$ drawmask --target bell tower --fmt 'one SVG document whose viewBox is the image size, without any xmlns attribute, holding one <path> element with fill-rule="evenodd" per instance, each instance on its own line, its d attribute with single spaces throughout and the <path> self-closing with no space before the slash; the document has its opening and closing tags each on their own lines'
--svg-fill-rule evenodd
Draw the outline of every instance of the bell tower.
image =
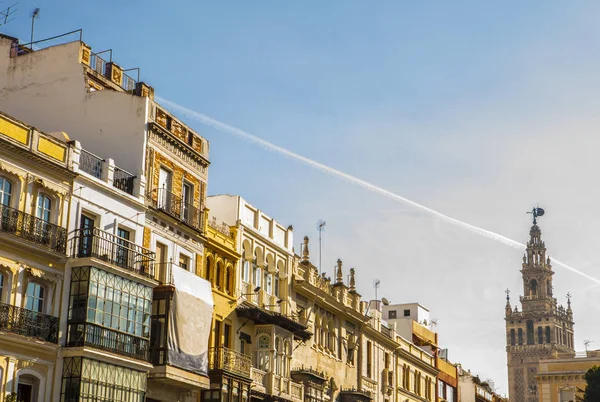
<svg viewBox="0 0 600 402">
<path fill-rule="evenodd" d="M 534 208 L 532 212 L 534 225 L 531 227 L 521 270 L 523 285 L 523 296 L 520 296 L 521 312 L 516 305 L 513 310 L 510 301 L 509 293 L 507 289 L 507 303 L 505 309 L 509 395 L 511 402 L 537 402 L 539 398 L 536 377 L 539 360 L 574 356 L 573 316 L 568 295 L 568 308 L 559 305 L 554 297 L 553 278 L 554 272 L 551 265 L 537 220 L 545 212 L 540 208 Z"/>
</svg>

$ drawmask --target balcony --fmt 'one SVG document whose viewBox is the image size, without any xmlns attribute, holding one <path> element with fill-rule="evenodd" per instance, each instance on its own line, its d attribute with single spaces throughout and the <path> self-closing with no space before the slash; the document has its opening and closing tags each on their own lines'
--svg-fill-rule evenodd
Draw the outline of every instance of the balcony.
<svg viewBox="0 0 600 402">
<path fill-rule="evenodd" d="M 85 258 L 92 257 L 135 273 L 149 278 L 154 279 L 154 269 L 153 265 L 155 258 L 155 253 L 136 244 L 108 232 L 103 231 L 97 228 L 92 228 L 88 229 L 80 229 L 73 231 L 73 240 L 72 258 Z"/>
<path fill-rule="evenodd" d="M 102 179 L 102 176 L 105 160 L 87 151 L 82 149 L 81 151 L 79 169 L 99 179 Z"/>
<path fill-rule="evenodd" d="M 162 211 L 179 221 L 191 227 L 200 231 L 203 231 L 204 215 L 203 210 L 194 206 L 166 189 L 161 188 L 154 190 L 149 198 L 150 205 L 155 209 Z"/>
<path fill-rule="evenodd" d="M 96 325 L 88 323 L 78 323 L 74 324 L 69 324 L 67 346 L 72 347 L 89 346 L 110 352 L 135 358 L 149 362 L 149 340 L 144 338 L 137 337 L 130 334 L 106 328 Z"/>
<path fill-rule="evenodd" d="M 58 342 L 59 318 L 18 307 L 3 303 L 0 303 L 0 330 L 57 344 Z"/>
<path fill-rule="evenodd" d="M 12 208 L 0 204 L 0 232 L 4 232 L 43 246 L 53 251 L 64 254 L 66 250 L 66 239 L 67 233 L 66 229 Z"/>
<path fill-rule="evenodd" d="M 223 347 L 209 348 L 209 370 L 221 370 L 226 371 L 249 378 L 251 378 L 251 374 L 252 362 L 250 357 L 227 348 Z"/>
<path fill-rule="evenodd" d="M 351 388 L 340 388 L 339 398 L 341 402 L 357 402 L 355 401 L 364 402 L 369 402 L 373 399 L 372 394 L 368 391 Z"/>
<path fill-rule="evenodd" d="M 251 376 L 253 383 L 251 388 L 257 392 L 276 396 L 279 398 L 297 402 L 303 402 L 304 388 L 302 384 L 293 381 L 289 378 L 270 372 L 265 372 L 252 367 L 251 372 Z"/>
</svg>

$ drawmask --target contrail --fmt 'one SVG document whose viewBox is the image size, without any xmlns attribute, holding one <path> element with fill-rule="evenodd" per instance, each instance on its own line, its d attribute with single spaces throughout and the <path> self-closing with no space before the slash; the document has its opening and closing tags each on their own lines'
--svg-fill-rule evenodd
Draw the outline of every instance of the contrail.
<svg viewBox="0 0 600 402">
<path fill-rule="evenodd" d="M 502 235 L 459 220 L 432 209 L 385 189 L 343 172 L 283 148 L 238 128 L 234 127 L 203 114 L 189 109 L 163 98 L 155 96 L 158 101 L 198 121 L 207 126 L 212 127 L 220 131 L 238 136 L 263 147 L 268 150 L 276 152 L 288 157 L 302 162 L 310 166 L 318 169 L 324 172 L 358 185 L 373 192 L 381 194 L 396 201 L 412 206 L 451 224 L 465 229 L 482 236 L 502 243 L 516 249 L 525 249 L 525 245 Z M 561 266 L 566 269 L 582 276 L 600 285 L 600 280 L 553 258 L 553 263 Z"/>
</svg>

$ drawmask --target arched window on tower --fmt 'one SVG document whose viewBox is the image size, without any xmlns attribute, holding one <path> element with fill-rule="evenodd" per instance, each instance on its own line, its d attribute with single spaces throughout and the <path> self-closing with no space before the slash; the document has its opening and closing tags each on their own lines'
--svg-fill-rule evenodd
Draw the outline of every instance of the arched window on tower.
<svg viewBox="0 0 600 402">
<path fill-rule="evenodd" d="M 537 328 L 538 334 L 538 344 L 543 344 L 543 330 L 541 326 Z"/>
<path fill-rule="evenodd" d="M 527 343 L 528 345 L 532 345 L 535 343 L 534 340 L 534 325 L 532 320 L 528 320 L 526 323 L 527 339 Z"/>
<path fill-rule="evenodd" d="M 533 296 L 537 296 L 538 288 L 538 284 L 536 279 L 532 279 L 530 282 L 530 295 Z"/>
<path fill-rule="evenodd" d="M 523 332 L 522 328 L 518 328 L 518 343 L 519 345 L 523 345 Z"/>
<path fill-rule="evenodd" d="M 515 329 L 511 329 L 510 332 L 510 342 L 511 346 L 515 346 L 516 344 L 516 338 Z"/>
<path fill-rule="evenodd" d="M 546 326 L 545 329 L 545 343 L 551 343 L 551 330 L 549 326 Z"/>
</svg>

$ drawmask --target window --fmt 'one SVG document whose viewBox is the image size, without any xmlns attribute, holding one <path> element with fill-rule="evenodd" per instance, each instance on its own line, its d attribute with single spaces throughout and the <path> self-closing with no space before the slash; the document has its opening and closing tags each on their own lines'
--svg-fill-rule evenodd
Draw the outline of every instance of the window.
<svg viewBox="0 0 600 402">
<path fill-rule="evenodd" d="M 0 177 L 0 205 L 9 206 L 10 206 L 12 191 L 12 183 L 5 178 L 4 177 Z"/>
<path fill-rule="evenodd" d="M 530 282 L 530 293 L 532 296 L 536 296 L 537 294 L 537 281 L 534 279 L 533 278 Z"/>
<path fill-rule="evenodd" d="M 27 286 L 26 293 L 26 303 L 25 308 L 29 310 L 41 313 L 43 312 L 44 302 L 44 288 L 39 283 L 35 282 L 29 282 Z"/>
<path fill-rule="evenodd" d="M 551 341 L 551 331 L 549 326 L 546 326 L 545 329 L 545 343 L 550 343 Z"/>
<path fill-rule="evenodd" d="M 249 282 L 250 280 L 250 276 L 249 278 L 250 272 L 250 261 L 243 259 L 242 262 L 242 278 L 244 282 Z"/>
<path fill-rule="evenodd" d="M 264 277 L 265 277 L 264 284 L 265 282 L 266 291 L 268 294 L 272 294 L 273 292 L 272 280 L 273 278 L 272 274 L 270 273 L 265 272 Z"/>
<path fill-rule="evenodd" d="M 518 331 L 518 343 L 519 345 L 523 345 L 523 332 L 522 328 L 519 328 Z"/>
<path fill-rule="evenodd" d="M 410 309 L 405 309 L 403 315 L 404 313 L 404 317 L 409 317 L 410 315 Z"/>
<path fill-rule="evenodd" d="M 510 332 L 510 342 L 511 346 L 515 346 L 516 344 L 516 338 L 515 329 L 511 329 Z"/>
<path fill-rule="evenodd" d="M 397 317 L 397 311 L 395 310 L 391 310 L 389 311 L 388 312 L 388 319 L 396 319 Z"/>
<path fill-rule="evenodd" d="M 574 391 L 573 389 L 564 389 L 560 391 L 560 402 L 575 402 Z"/>
<path fill-rule="evenodd" d="M 212 272 L 211 274 L 212 266 L 212 259 L 209 257 L 206 258 L 205 274 L 205 278 L 207 281 L 212 282 Z"/>
<path fill-rule="evenodd" d="M 187 270 L 191 269 L 190 268 L 190 259 L 189 257 L 185 255 L 180 253 L 179 258 L 179 265 L 182 269 Z"/>
<path fill-rule="evenodd" d="M 38 400 L 39 386 L 39 379 L 30 374 L 24 374 L 18 376 L 17 394 L 17 401 L 29 402 Z"/>
<path fill-rule="evenodd" d="M 261 370 L 266 372 L 270 371 L 270 361 L 269 357 L 270 353 L 269 348 L 269 339 L 265 334 L 258 339 L 257 350 L 257 362 L 256 366 Z"/>
<path fill-rule="evenodd" d="M 117 233 L 118 238 L 117 239 L 118 249 L 117 247 L 116 261 L 117 265 L 126 267 L 131 266 L 129 263 L 129 248 L 130 232 L 122 228 L 118 228 Z"/>
<path fill-rule="evenodd" d="M 43 221 L 48 222 L 50 221 L 51 207 L 51 202 L 50 198 L 43 194 L 38 195 L 37 213 L 37 217 Z"/>
<path fill-rule="evenodd" d="M 217 262 L 216 265 L 216 269 L 215 284 L 218 289 L 223 289 L 222 282 L 222 264 L 221 262 Z"/>
<path fill-rule="evenodd" d="M 254 262 L 253 265 L 253 283 L 255 287 L 260 287 L 261 285 L 261 270 Z"/>
<path fill-rule="evenodd" d="M 280 284 L 279 273 L 276 273 L 274 276 L 273 290 L 274 290 L 273 294 L 278 298 L 280 297 Z"/>
<path fill-rule="evenodd" d="M 533 321 L 531 320 L 527 320 L 526 325 L 527 339 L 527 343 L 528 345 L 532 345 L 535 343 L 534 340 L 534 330 Z"/>
<path fill-rule="evenodd" d="M 279 337 L 275 337 L 275 348 L 274 352 L 275 362 L 275 374 L 277 375 L 281 375 L 281 366 L 282 356 L 281 341 Z"/>
<path fill-rule="evenodd" d="M 187 143 L 189 146 L 193 146 L 194 142 L 194 136 L 193 132 L 189 131 L 187 133 Z"/>
<path fill-rule="evenodd" d="M 225 270 L 224 285 L 226 294 L 231 294 L 232 292 L 232 268 L 231 266 L 227 266 Z"/>
<path fill-rule="evenodd" d="M 193 218 L 192 213 L 193 188 L 190 183 L 184 183 L 182 189 L 182 200 L 183 200 L 182 204 L 181 217 L 184 221 L 184 222 L 191 223 Z"/>
<path fill-rule="evenodd" d="M 371 341 L 367 341 L 366 359 L 367 373 L 367 377 L 371 378 L 372 374 L 372 345 Z"/>
<path fill-rule="evenodd" d="M 1 271 L 0 273 L 0 303 L 3 299 L 3 295 L 5 284 L 5 280 L 6 276 Z"/>
<path fill-rule="evenodd" d="M 543 330 L 541 326 L 537 328 L 538 336 L 538 344 L 543 344 L 544 341 L 543 336 Z"/>
<path fill-rule="evenodd" d="M 224 328 L 223 335 L 224 339 L 223 340 L 223 346 L 226 348 L 230 348 L 231 344 L 230 345 L 231 331 L 231 325 L 229 324 L 224 324 Z"/>
</svg>

